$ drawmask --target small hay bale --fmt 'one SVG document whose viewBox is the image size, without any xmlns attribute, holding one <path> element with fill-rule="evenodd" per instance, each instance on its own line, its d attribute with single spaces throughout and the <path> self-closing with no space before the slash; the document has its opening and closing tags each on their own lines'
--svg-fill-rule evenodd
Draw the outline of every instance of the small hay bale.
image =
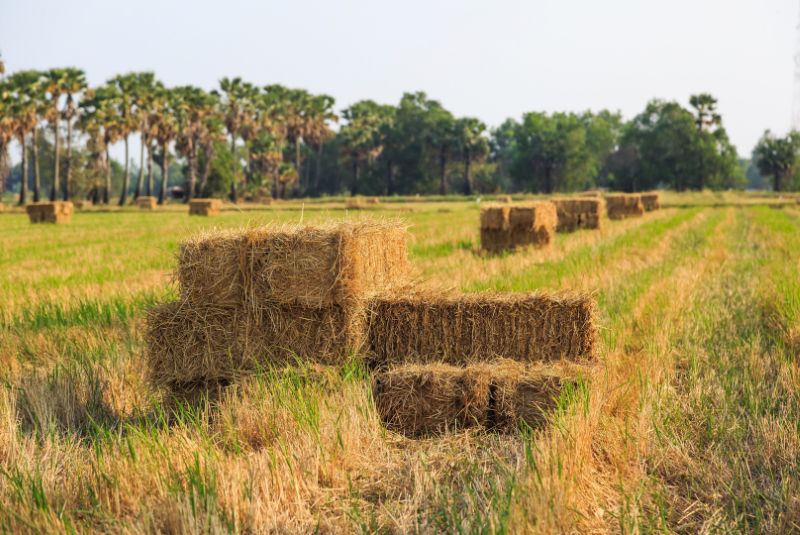
<svg viewBox="0 0 800 535">
<path fill-rule="evenodd" d="M 584 294 L 475 294 L 423 293 L 405 295 L 395 294 L 378 296 L 370 301 L 367 315 L 368 337 L 368 357 L 373 365 L 382 366 L 398 363 L 442 361 L 453 365 L 504 358 L 527 362 L 560 360 L 589 361 L 596 359 L 597 329 L 595 303 L 591 296 Z"/>
<path fill-rule="evenodd" d="M 405 365 L 375 374 L 372 385 L 377 413 L 386 427 L 409 437 L 421 437 L 440 434 L 465 428 L 480 427 L 499 432 L 516 432 L 522 423 L 532 428 L 540 428 L 546 424 L 557 404 L 560 394 L 567 385 L 576 384 L 583 371 L 582 367 L 563 363 L 531 366 L 505 360 L 460 367 L 436 363 L 421 365 Z"/>
<path fill-rule="evenodd" d="M 496 202 L 509 204 L 512 203 L 512 197 L 509 195 L 501 195 L 496 197 Z"/>
<path fill-rule="evenodd" d="M 481 211 L 481 245 L 483 250 L 492 253 L 496 253 L 506 250 L 513 250 L 531 245 L 538 246 L 546 246 L 553 242 L 557 219 L 555 207 L 551 202 L 528 202 L 510 205 L 495 204 L 484 207 Z"/>
<path fill-rule="evenodd" d="M 180 300 L 153 308 L 147 313 L 146 325 L 147 360 L 151 381 L 157 385 L 183 390 L 193 385 L 228 382 L 256 370 L 295 363 L 298 359 L 325 364 L 340 364 L 363 347 L 365 334 L 363 312 L 338 306 L 319 308 L 292 306 L 274 307 L 254 314 L 240 307 L 194 306 Z"/>
<path fill-rule="evenodd" d="M 370 204 L 374 205 L 376 204 L 380 204 L 381 201 L 379 197 L 368 197 L 366 200 L 366 204 Z"/>
<path fill-rule="evenodd" d="M 576 197 L 572 198 L 553 199 L 552 202 L 556 207 L 558 223 L 556 228 L 557 232 L 571 232 L 580 229 L 600 229 L 604 204 L 601 198 L 584 198 Z"/>
<path fill-rule="evenodd" d="M 660 209 L 660 196 L 658 192 L 642 193 L 641 195 L 642 201 L 645 211 L 652 211 Z"/>
<path fill-rule="evenodd" d="M 66 201 L 58 201 L 54 202 L 46 202 L 30 204 L 26 205 L 26 211 L 29 217 L 30 223 L 39 223 L 66 224 L 70 222 L 74 211 L 74 206 L 72 202 Z"/>
<path fill-rule="evenodd" d="M 218 216 L 221 210 L 222 202 L 220 199 L 214 199 L 211 198 L 207 199 L 194 199 L 189 202 L 189 215 L 210 216 Z"/>
<path fill-rule="evenodd" d="M 489 406 L 490 376 L 485 369 L 473 370 L 439 364 L 404 366 L 377 374 L 373 379 L 373 395 L 377 411 L 387 428 L 411 437 L 432 435 L 486 424 Z"/>
<path fill-rule="evenodd" d="M 136 199 L 136 205 L 141 209 L 147 209 L 151 210 L 157 208 L 157 198 L 150 196 L 141 196 Z"/>
<path fill-rule="evenodd" d="M 93 202 L 90 200 L 76 200 L 78 201 L 74 201 L 74 207 L 77 209 L 83 209 L 90 208 L 93 206 Z"/>
<path fill-rule="evenodd" d="M 337 304 L 342 305 L 359 300 L 404 280 L 408 271 L 406 244 L 407 230 L 400 221 L 357 221 L 311 226 L 268 226 L 240 230 L 211 232 L 189 239 L 181 245 L 177 275 L 182 298 L 193 304 L 213 303 L 221 305 L 257 308 L 276 304 L 321 307 Z"/>
<path fill-rule="evenodd" d="M 638 194 L 614 194 L 606 196 L 607 213 L 609 218 L 617 220 L 632 217 L 638 217 L 644 214 L 644 206 L 642 200 L 642 196 Z"/>
<path fill-rule="evenodd" d="M 345 208 L 352 210 L 358 210 L 362 209 L 366 207 L 366 203 L 363 198 L 357 197 L 349 198 L 345 201 Z"/>
</svg>

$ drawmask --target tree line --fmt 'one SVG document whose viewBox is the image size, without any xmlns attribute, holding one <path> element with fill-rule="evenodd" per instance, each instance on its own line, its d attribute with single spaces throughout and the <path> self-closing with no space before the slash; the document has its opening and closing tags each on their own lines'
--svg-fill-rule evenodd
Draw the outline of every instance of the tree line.
<svg viewBox="0 0 800 535">
<path fill-rule="evenodd" d="M 0 77 L 0 187 L 17 191 L 19 203 L 84 196 L 98 203 L 126 204 L 132 197 L 156 195 L 163 204 L 169 185 L 181 186 L 186 200 L 199 196 L 226 196 L 236 202 L 243 196 L 316 196 L 326 194 L 467 194 L 504 191 L 563 192 L 599 187 L 625 191 L 671 188 L 678 190 L 740 188 L 746 184 L 745 171 L 727 134 L 714 97 L 706 94 L 691 95 L 688 108 L 671 101 L 653 100 L 634 118 L 626 122 L 618 112 L 548 113 L 532 111 L 492 129 L 475 117 L 458 117 L 423 92 L 405 93 L 396 105 L 363 100 L 337 111 L 333 97 L 278 85 L 257 86 L 239 78 L 223 78 L 212 92 L 193 86 L 166 87 L 151 71 L 117 75 L 98 87 L 89 87 L 82 69 L 58 68 L 45 71 L 23 70 Z M 793 188 L 800 135 L 778 138 L 767 132 L 752 154 L 760 175 L 773 177 L 773 189 Z M 121 142 L 125 156 L 121 165 L 110 157 L 110 147 Z M 11 167 L 9 153 L 13 141 L 19 149 L 19 162 Z M 139 154 L 129 154 L 131 136 L 139 136 Z"/>
</svg>

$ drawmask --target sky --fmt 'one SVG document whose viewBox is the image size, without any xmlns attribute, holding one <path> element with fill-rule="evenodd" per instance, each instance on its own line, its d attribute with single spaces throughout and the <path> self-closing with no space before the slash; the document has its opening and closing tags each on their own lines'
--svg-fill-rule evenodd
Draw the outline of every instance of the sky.
<svg viewBox="0 0 800 535">
<path fill-rule="evenodd" d="M 0 0 L 0 49 L 7 71 L 74 65 L 85 70 L 90 84 L 99 84 L 118 73 L 151 69 L 167 85 L 191 84 L 212 90 L 223 76 L 238 76 L 260 85 L 278 83 L 334 96 L 338 110 L 365 97 L 384 103 L 397 103 L 404 92 L 422 90 L 458 115 L 476 116 L 492 127 L 530 111 L 618 110 L 631 119 L 653 98 L 676 100 L 687 106 L 689 95 L 706 91 L 717 97 L 725 126 L 740 155 L 746 158 L 766 128 L 782 134 L 791 126 L 795 50 L 797 40 L 798 0 L 526 0 L 405 0 L 401 1 L 363 0 L 223 0 L 96 0 Z"/>
</svg>

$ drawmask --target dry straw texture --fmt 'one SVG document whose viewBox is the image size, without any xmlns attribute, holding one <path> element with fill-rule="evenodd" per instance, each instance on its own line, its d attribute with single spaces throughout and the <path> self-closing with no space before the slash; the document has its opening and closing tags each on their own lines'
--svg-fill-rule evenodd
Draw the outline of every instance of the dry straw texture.
<svg viewBox="0 0 800 535">
<path fill-rule="evenodd" d="M 366 203 L 369 204 L 380 204 L 381 201 L 379 197 L 369 197 L 366 199 Z"/>
<path fill-rule="evenodd" d="M 513 198 L 509 195 L 501 195 L 496 197 L 496 201 L 502 203 L 511 203 Z"/>
<path fill-rule="evenodd" d="M 649 193 L 643 193 L 641 196 L 643 204 L 645 211 L 652 211 L 660 209 L 660 198 L 659 193 L 655 192 Z"/>
<path fill-rule="evenodd" d="M 368 314 L 368 353 L 371 361 L 378 365 L 406 362 L 424 362 L 441 361 L 453 364 L 459 364 L 503 358 L 529 362 L 558 360 L 589 361 L 594 359 L 597 334 L 595 303 L 591 296 L 572 294 L 476 294 L 456 295 L 430 292 L 411 295 L 396 294 L 377 297 L 370 302 Z"/>
<path fill-rule="evenodd" d="M 181 245 L 177 277 L 181 287 L 181 298 L 194 304 L 214 303 L 218 305 L 257 308 L 278 304 L 322 307 L 335 304 L 347 305 L 384 289 L 405 278 L 408 271 L 405 225 L 396 221 L 359 221 L 315 226 L 270 226 L 232 231 L 215 231 L 190 239 Z"/>
<path fill-rule="evenodd" d="M 74 211 L 73 203 L 68 201 L 50 202 L 38 203 L 26 205 L 26 211 L 29 217 L 30 223 L 42 223 L 65 224 L 70 222 Z"/>
<path fill-rule="evenodd" d="M 299 360 L 330 364 L 338 364 L 362 348 L 364 340 L 363 312 L 338 306 L 315 308 L 296 306 L 283 306 L 264 309 L 257 316 L 239 307 L 194 306 L 179 301 L 152 308 L 148 313 L 146 334 L 148 367 L 153 384 L 168 386 L 175 390 L 186 390 L 198 385 L 227 382 L 254 370 L 290 364 Z"/>
<path fill-rule="evenodd" d="M 506 205 L 490 204 L 482 207 L 480 214 L 480 223 L 481 229 L 500 230 L 506 230 L 510 227 L 509 216 L 511 207 Z"/>
<path fill-rule="evenodd" d="M 189 215 L 212 216 L 216 216 L 220 214 L 222 203 L 220 199 L 194 199 L 189 202 Z"/>
<path fill-rule="evenodd" d="M 497 204 L 485 206 L 481 211 L 481 246 L 486 252 L 495 253 L 531 246 L 546 246 L 553 242 L 557 220 L 555 205 L 549 202 L 528 202 L 510 205 Z"/>
<path fill-rule="evenodd" d="M 355 198 L 350 198 L 345 201 L 345 208 L 352 210 L 357 210 L 365 208 L 367 203 L 363 198 L 357 197 L 353 197 Z"/>
<path fill-rule="evenodd" d="M 554 199 L 552 201 L 556 208 L 558 222 L 557 227 L 557 232 L 571 232 L 580 229 L 596 229 L 600 228 L 604 209 L 604 201 L 599 198 L 578 197 L 574 198 Z"/>
<path fill-rule="evenodd" d="M 642 196 L 638 194 L 615 194 L 606 196 L 607 211 L 609 219 L 622 219 L 630 217 L 637 217 L 643 215 L 644 211 L 644 206 L 642 200 Z"/>
<path fill-rule="evenodd" d="M 528 366 L 508 360 L 459 367 L 437 363 L 421 365 L 405 365 L 375 374 L 373 381 L 373 395 L 377 411 L 381 419 L 389 429 L 411 437 L 435 435 L 455 430 L 480 426 L 492 430 L 503 432 L 515 432 L 523 423 L 533 429 L 545 426 L 565 385 L 575 384 L 582 373 L 581 367 L 562 363 L 551 365 Z"/>
<path fill-rule="evenodd" d="M 577 195 L 581 197 L 598 198 L 602 198 L 602 194 L 600 191 L 590 190 L 591 191 L 578 192 Z"/>
<path fill-rule="evenodd" d="M 157 201 L 156 197 L 148 196 L 141 196 L 136 199 L 136 205 L 141 209 L 155 209 L 157 206 Z"/>
</svg>

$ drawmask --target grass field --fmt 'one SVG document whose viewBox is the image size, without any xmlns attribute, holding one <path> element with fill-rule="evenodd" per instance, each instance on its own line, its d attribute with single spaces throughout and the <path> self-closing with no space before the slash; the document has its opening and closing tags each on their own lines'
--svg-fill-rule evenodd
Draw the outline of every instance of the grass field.
<svg viewBox="0 0 800 535">
<path fill-rule="evenodd" d="M 187 217 L 183 208 L 144 213 L 135 210 L 77 213 L 69 226 L 30 225 L 23 213 L 0 214 L 0 529 L 9 532 L 455 532 L 459 533 L 580 532 L 800 532 L 800 205 L 752 195 L 666 195 L 665 208 L 636 219 L 605 223 L 603 230 L 559 235 L 553 248 L 497 257 L 478 255 L 478 203 L 453 201 L 386 203 L 360 214 L 336 208 L 333 203 L 280 205 L 263 211 L 226 211 L 216 219 Z M 416 441 L 384 431 L 375 412 L 368 373 L 358 361 L 336 369 L 268 370 L 209 399 L 178 406 L 147 384 L 143 353 L 144 311 L 176 296 L 171 277 L 179 240 L 202 229 L 279 221 L 308 222 L 349 217 L 401 217 L 411 225 L 410 259 L 420 283 L 472 291 L 585 290 L 596 294 L 601 320 L 601 364 L 586 382 L 564 393 L 550 427 L 509 436 L 471 431 Z"/>
</svg>

